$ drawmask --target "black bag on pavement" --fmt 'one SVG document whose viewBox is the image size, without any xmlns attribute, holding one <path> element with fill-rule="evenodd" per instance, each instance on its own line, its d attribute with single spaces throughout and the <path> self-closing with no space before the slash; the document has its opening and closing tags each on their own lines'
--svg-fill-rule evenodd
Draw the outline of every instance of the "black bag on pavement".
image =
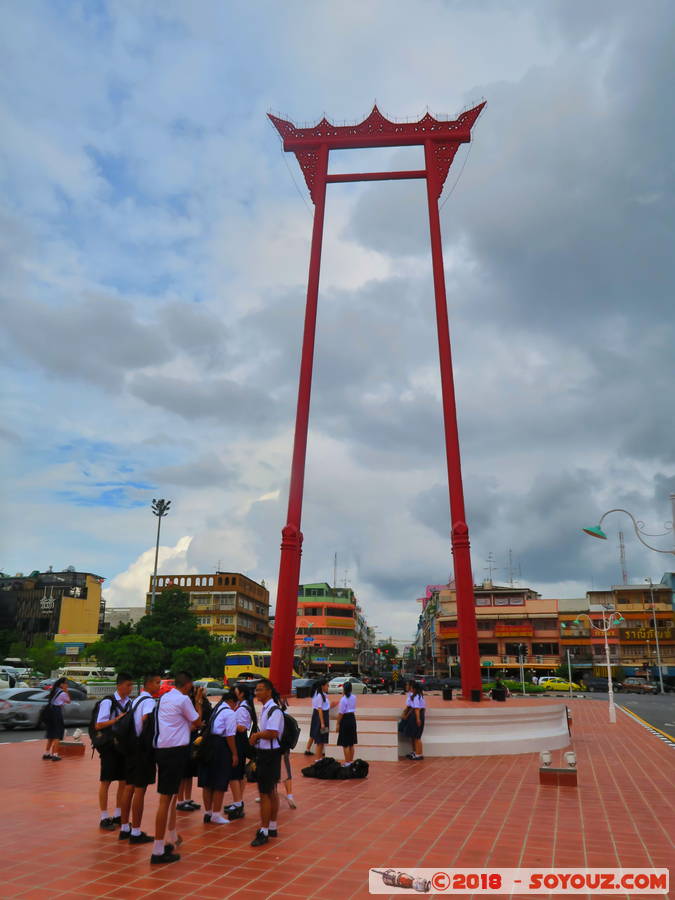
<svg viewBox="0 0 675 900">
<path fill-rule="evenodd" d="M 360 759 L 356 759 L 348 768 L 351 778 L 361 779 L 367 777 L 369 770 L 369 764 L 367 761 Z"/>
</svg>

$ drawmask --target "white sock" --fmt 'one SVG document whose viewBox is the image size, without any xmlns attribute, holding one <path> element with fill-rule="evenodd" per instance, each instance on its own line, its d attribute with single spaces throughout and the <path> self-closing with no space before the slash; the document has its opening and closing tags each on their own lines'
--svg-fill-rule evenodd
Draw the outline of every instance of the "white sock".
<svg viewBox="0 0 675 900">
<path fill-rule="evenodd" d="M 132 827 L 131 832 L 132 836 L 139 836 L 141 833 L 141 829 L 139 828 Z"/>
<path fill-rule="evenodd" d="M 234 802 L 233 802 L 232 806 L 238 808 L 243 806 L 243 802 L 241 801 L 236 801 Z"/>
<path fill-rule="evenodd" d="M 266 827 L 262 827 L 262 825 L 260 829 L 259 829 L 264 835 L 268 835 L 268 828 Z"/>
<path fill-rule="evenodd" d="M 175 845 L 177 842 L 177 834 L 176 830 L 169 830 L 167 834 L 168 840 L 168 842 L 172 843 Z"/>
<path fill-rule="evenodd" d="M 121 809 L 119 808 L 115 808 L 115 810 L 113 816 L 116 817 L 121 817 Z"/>
<path fill-rule="evenodd" d="M 155 840 L 153 846 L 153 855 L 162 855 L 164 852 L 164 841 L 160 840 Z"/>
<path fill-rule="evenodd" d="M 208 809 L 210 810 L 205 810 L 205 815 L 212 816 L 213 814 L 213 810 Z"/>
<path fill-rule="evenodd" d="M 292 793 L 288 793 L 287 796 L 288 799 L 293 800 L 294 798 L 293 794 Z"/>
<path fill-rule="evenodd" d="M 109 814 L 107 811 L 103 811 L 100 813 L 100 817 L 101 821 L 105 820 L 105 819 L 109 818 Z"/>
<path fill-rule="evenodd" d="M 130 830 L 130 825 L 131 824 L 127 823 L 126 824 L 122 824 L 120 828 L 121 832 L 129 832 Z"/>
<path fill-rule="evenodd" d="M 277 828 L 277 822 L 275 821 L 270 821 L 269 825 L 269 829 L 273 829 L 273 830 Z"/>
<path fill-rule="evenodd" d="M 220 825 L 223 824 L 229 824 L 229 819 L 225 818 L 219 813 L 214 813 L 211 818 L 211 823 Z"/>
</svg>

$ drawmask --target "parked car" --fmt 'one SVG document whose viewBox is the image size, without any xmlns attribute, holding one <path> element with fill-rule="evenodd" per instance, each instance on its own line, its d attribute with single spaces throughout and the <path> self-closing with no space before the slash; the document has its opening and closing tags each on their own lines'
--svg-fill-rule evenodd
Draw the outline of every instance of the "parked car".
<svg viewBox="0 0 675 900">
<path fill-rule="evenodd" d="M 75 681 L 67 677 L 66 681 L 69 691 L 76 691 L 87 696 L 87 688 L 84 683 Z M 46 678 L 38 683 L 38 688 L 46 691 L 50 691 L 55 682 L 59 678 Z"/>
<path fill-rule="evenodd" d="M 46 704 L 50 692 L 34 688 L 24 689 L 16 688 L 0 692 L 0 725 L 7 730 L 12 730 L 19 727 L 37 729 L 41 710 Z M 96 698 L 90 698 L 81 690 L 70 690 L 71 702 L 63 706 L 64 722 L 66 726 L 88 724 L 96 702 Z"/>
<path fill-rule="evenodd" d="M 339 676 L 330 680 L 328 686 L 328 694 L 342 694 L 343 690 L 343 685 L 346 681 L 350 681 L 352 684 L 352 692 L 355 694 L 364 694 L 368 692 L 368 687 L 361 679 L 355 676 Z"/>
<path fill-rule="evenodd" d="M 370 675 L 366 676 L 363 676 L 363 681 L 370 692 L 375 693 L 379 691 L 385 693 L 393 693 L 395 687 L 395 683 L 393 679 L 385 675 Z"/>
<path fill-rule="evenodd" d="M 213 678 L 201 678 L 194 681 L 195 687 L 202 687 L 207 690 L 211 688 L 215 688 L 222 689 L 224 688 L 223 682 Z"/>
<path fill-rule="evenodd" d="M 590 692 L 608 692 L 608 679 L 605 677 L 589 677 L 583 679 L 581 687 Z M 621 688 L 621 683 L 613 680 L 613 690 L 618 692 Z"/>
<path fill-rule="evenodd" d="M 569 691 L 570 687 L 570 682 L 562 678 L 555 676 L 548 676 L 539 680 L 538 685 L 546 690 L 561 691 Z M 571 682 L 571 686 L 572 690 L 581 691 L 581 686 L 574 682 Z"/>
<path fill-rule="evenodd" d="M 660 687 L 654 682 L 650 681 L 645 678 L 631 676 L 625 678 L 621 684 L 621 688 L 622 692 L 633 693 L 651 693 L 655 694 L 660 692 Z"/>
<path fill-rule="evenodd" d="M 662 675 L 664 690 L 664 692 L 675 692 L 675 675 Z"/>
<path fill-rule="evenodd" d="M 160 696 L 175 687 L 175 680 L 172 678 L 164 678 L 160 680 L 159 696 Z"/>
</svg>

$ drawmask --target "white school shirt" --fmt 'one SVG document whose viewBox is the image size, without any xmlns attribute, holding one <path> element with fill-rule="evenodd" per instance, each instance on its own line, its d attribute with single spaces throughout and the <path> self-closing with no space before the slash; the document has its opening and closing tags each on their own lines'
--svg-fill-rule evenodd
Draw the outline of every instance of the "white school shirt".
<svg viewBox="0 0 675 900">
<path fill-rule="evenodd" d="M 112 703 L 110 699 L 106 698 L 101 701 L 98 712 L 97 719 L 97 724 L 103 722 L 109 721 L 114 717 L 112 713 Z M 115 716 L 119 715 L 121 711 L 125 711 L 129 706 L 131 702 L 129 698 L 122 699 L 116 690 L 113 696 L 116 702 L 116 709 Z"/>
<path fill-rule="evenodd" d="M 411 694 L 408 698 L 406 705 L 411 708 L 416 709 L 426 709 L 426 704 L 425 700 L 423 696 L 414 696 Z"/>
<path fill-rule="evenodd" d="M 348 697 L 344 695 L 340 700 L 338 708 L 338 712 L 341 714 L 354 713 L 356 709 L 356 698 L 353 694 Z"/>
<path fill-rule="evenodd" d="M 154 746 L 158 749 L 164 749 L 189 745 L 190 741 L 191 724 L 199 719 L 199 714 L 196 710 L 189 696 L 182 693 L 177 688 L 173 688 L 158 699 L 158 721 L 156 725 Z"/>
<path fill-rule="evenodd" d="M 239 704 L 236 710 L 236 724 L 239 726 L 244 726 L 247 731 L 251 728 L 252 722 L 252 717 L 249 709 L 246 703 L 243 702 Z"/>
<path fill-rule="evenodd" d="M 279 739 L 283 736 L 284 724 L 283 713 L 271 697 L 263 706 L 259 721 L 259 730 L 262 731 L 270 730 L 277 731 Z M 259 749 L 277 749 L 280 747 L 279 740 L 275 738 L 271 740 L 267 739 L 260 739 L 257 744 Z"/>
<path fill-rule="evenodd" d="M 328 698 L 324 694 L 324 698 L 322 701 L 322 696 L 320 692 L 318 692 L 313 695 L 312 700 L 312 705 L 313 709 L 317 709 L 330 710 L 330 702 Z"/>
<path fill-rule="evenodd" d="M 71 702 L 71 698 L 66 692 L 62 690 L 54 696 L 51 701 L 51 705 L 56 706 L 61 706 Z"/>
<path fill-rule="evenodd" d="M 136 735 L 140 736 L 143 725 L 143 717 L 151 713 L 155 706 L 156 700 L 144 689 L 139 695 L 134 702 L 134 723 Z"/>
<path fill-rule="evenodd" d="M 222 703 L 216 707 L 211 716 L 211 720 L 210 730 L 213 735 L 229 737 L 235 735 L 237 723 L 236 718 L 236 712 L 226 703 Z"/>
</svg>

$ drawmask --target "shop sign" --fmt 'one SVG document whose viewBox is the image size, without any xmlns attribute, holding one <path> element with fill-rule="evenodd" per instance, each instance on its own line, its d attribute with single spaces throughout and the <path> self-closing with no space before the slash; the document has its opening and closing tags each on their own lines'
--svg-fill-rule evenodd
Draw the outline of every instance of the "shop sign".
<svg viewBox="0 0 675 900">
<path fill-rule="evenodd" d="M 54 598 L 49 598 L 43 597 L 40 601 L 40 612 L 46 612 L 53 611 L 55 606 L 55 602 Z"/>
</svg>

